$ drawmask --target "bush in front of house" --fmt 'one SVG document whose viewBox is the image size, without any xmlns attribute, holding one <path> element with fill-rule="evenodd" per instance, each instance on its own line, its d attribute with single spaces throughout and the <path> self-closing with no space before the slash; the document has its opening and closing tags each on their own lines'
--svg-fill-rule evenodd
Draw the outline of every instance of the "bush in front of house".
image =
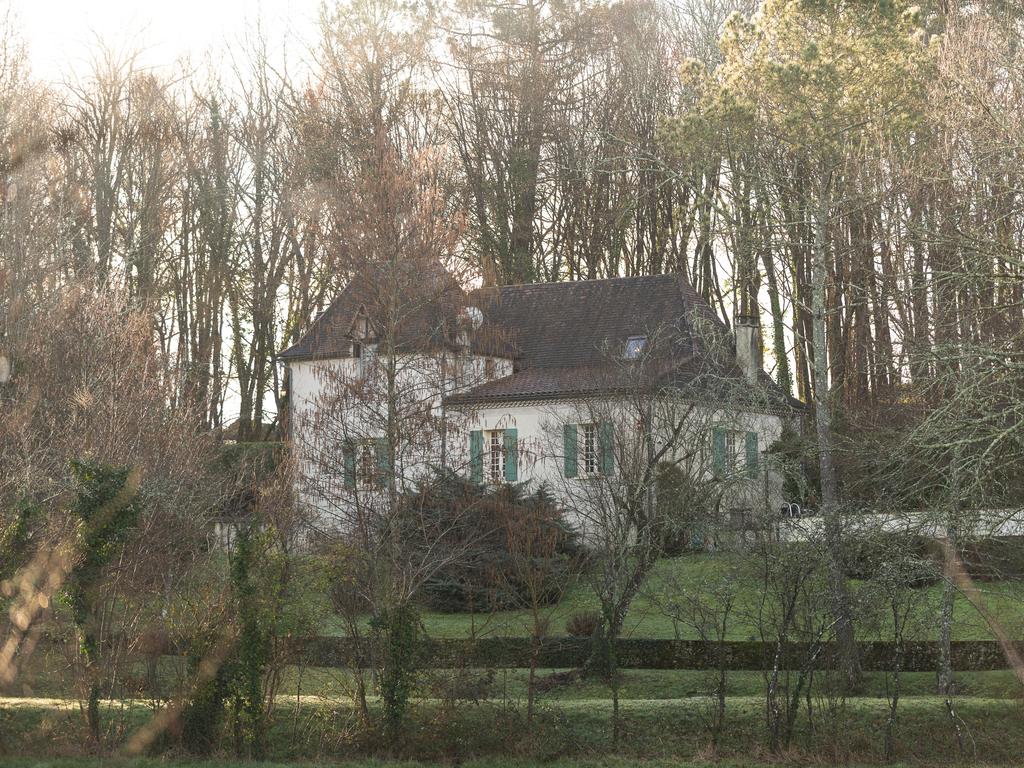
<svg viewBox="0 0 1024 768">
<path fill-rule="evenodd" d="M 924 536 L 886 532 L 875 532 L 868 535 L 850 537 L 844 544 L 843 568 L 847 578 L 869 581 L 884 564 L 892 561 L 896 552 L 913 566 L 904 569 L 904 575 L 908 580 L 907 586 L 914 588 L 925 587 L 936 583 L 941 575 L 941 555 L 936 549 L 933 542 Z"/>
<path fill-rule="evenodd" d="M 568 618 L 565 628 L 568 636 L 578 638 L 591 638 L 602 623 L 603 619 L 599 613 L 592 611 L 576 612 Z"/>
<path fill-rule="evenodd" d="M 695 478 L 678 465 L 664 462 L 657 466 L 656 479 L 658 512 L 656 517 L 657 535 L 661 545 L 661 554 L 668 557 L 675 557 L 690 551 L 698 551 L 704 549 L 704 543 L 712 539 L 715 533 L 717 516 L 716 481 Z"/>
<path fill-rule="evenodd" d="M 527 607 L 532 601 L 531 592 L 546 604 L 559 600 L 578 567 L 582 553 L 576 535 L 566 523 L 563 511 L 543 488 L 529 495 L 517 484 L 488 488 L 449 472 L 439 472 L 400 498 L 405 535 L 421 539 L 424 546 L 443 548 L 447 555 L 421 588 L 421 600 L 431 609 L 449 612 L 503 610 Z"/>
<path fill-rule="evenodd" d="M 993 536 L 967 542 L 962 547 L 961 557 L 965 569 L 972 578 L 982 581 L 1024 580 L 1024 537 L 1014 536 Z"/>
</svg>

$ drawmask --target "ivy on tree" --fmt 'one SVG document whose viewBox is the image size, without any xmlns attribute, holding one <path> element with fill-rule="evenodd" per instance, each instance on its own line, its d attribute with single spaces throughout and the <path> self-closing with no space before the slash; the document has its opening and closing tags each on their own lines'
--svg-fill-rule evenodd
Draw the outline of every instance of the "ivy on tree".
<svg viewBox="0 0 1024 768">
<path fill-rule="evenodd" d="M 113 560 L 137 525 L 142 506 L 137 497 L 138 473 L 130 468 L 116 467 L 89 460 L 72 460 L 71 470 L 77 489 L 77 497 L 71 511 L 76 530 L 78 559 L 66 579 L 66 590 L 88 683 L 87 721 L 91 737 L 98 743 L 100 736 L 99 701 L 101 689 L 97 666 L 99 643 L 96 618 L 101 601 L 99 594 L 104 570 Z"/>
</svg>

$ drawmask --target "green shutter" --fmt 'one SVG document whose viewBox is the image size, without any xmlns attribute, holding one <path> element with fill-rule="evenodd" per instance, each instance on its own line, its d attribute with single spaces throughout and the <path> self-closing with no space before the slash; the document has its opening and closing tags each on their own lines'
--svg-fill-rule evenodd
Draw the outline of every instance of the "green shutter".
<svg viewBox="0 0 1024 768">
<path fill-rule="evenodd" d="M 377 469 L 376 485 L 380 488 L 386 488 L 389 486 L 393 470 L 387 438 L 379 438 L 375 440 L 375 454 Z"/>
<path fill-rule="evenodd" d="M 712 431 L 712 446 L 713 470 L 716 476 L 721 476 L 725 474 L 726 466 L 726 434 L 725 429 L 718 427 L 714 427 Z"/>
<path fill-rule="evenodd" d="M 599 427 L 599 443 L 600 451 L 601 473 L 606 476 L 610 476 L 614 474 L 614 425 L 610 422 L 602 422 Z"/>
<path fill-rule="evenodd" d="M 563 428 L 564 458 L 564 473 L 566 478 L 575 478 L 578 472 L 577 467 L 577 457 L 578 447 L 577 426 L 574 424 L 565 424 Z"/>
<path fill-rule="evenodd" d="M 473 482 L 479 483 L 483 483 L 483 433 L 479 430 L 470 431 L 470 458 L 471 478 Z"/>
<path fill-rule="evenodd" d="M 354 446 L 351 442 L 346 442 L 342 448 L 343 470 L 344 486 L 347 488 L 355 488 L 355 472 L 356 458 Z"/>
<path fill-rule="evenodd" d="M 504 429 L 504 440 L 505 462 L 504 468 L 505 480 L 513 483 L 518 481 L 518 442 L 517 429 Z"/>
<path fill-rule="evenodd" d="M 757 473 L 759 461 L 758 438 L 757 432 L 746 432 L 746 463 L 747 473 L 749 477 L 755 477 Z"/>
</svg>

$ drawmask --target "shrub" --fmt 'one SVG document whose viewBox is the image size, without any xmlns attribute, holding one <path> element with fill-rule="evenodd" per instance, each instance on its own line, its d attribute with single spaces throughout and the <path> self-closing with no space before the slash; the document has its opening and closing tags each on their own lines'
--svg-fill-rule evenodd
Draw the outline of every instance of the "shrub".
<svg viewBox="0 0 1024 768">
<path fill-rule="evenodd" d="M 84 671 L 88 678 L 88 695 L 86 715 L 91 737 L 97 745 L 100 741 L 100 705 L 102 669 L 101 650 L 97 628 L 99 624 L 98 617 L 103 609 L 100 586 L 106 569 L 115 559 L 136 528 L 141 511 L 141 505 L 137 497 L 138 475 L 134 470 L 85 460 L 72 460 L 71 467 L 77 486 L 77 498 L 73 508 L 81 555 L 67 576 L 65 586 L 74 624 L 77 632 Z"/>
<path fill-rule="evenodd" d="M 580 638 L 588 638 L 592 637 L 602 622 L 602 618 L 600 614 L 596 612 L 578 612 L 569 617 L 566 623 L 566 631 L 569 636 Z"/>
<path fill-rule="evenodd" d="M 420 596 L 430 608 L 450 612 L 510 609 L 528 604 L 531 585 L 526 583 L 524 571 L 528 571 L 535 589 L 539 582 L 541 599 L 548 603 L 558 602 L 578 565 L 580 553 L 575 534 L 564 522 L 563 512 L 544 489 L 525 496 L 520 486 L 505 486 L 490 490 L 451 473 L 442 473 L 420 484 L 414 492 L 402 495 L 399 504 L 408 524 L 403 526 L 407 540 L 421 541 L 424 547 L 443 548 L 451 556 L 425 583 Z"/>
<path fill-rule="evenodd" d="M 342 541 L 332 543 L 319 549 L 319 557 L 328 580 L 326 594 L 332 607 L 337 614 L 349 621 L 359 621 L 364 614 L 372 613 L 373 607 L 361 585 L 367 582 L 373 565 L 372 558 L 369 554 L 346 542 Z"/>
<path fill-rule="evenodd" d="M 658 536 L 661 543 L 662 554 L 669 557 L 676 557 L 688 551 L 703 549 L 705 541 L 711 538 L 716 526 L 715 513 L 714 482 L 695 478 L 675 464 L 663 463 L 657 467 L 656 478 L 658 512 L 657 516 Z"/>
<path fill-rule="evenodd" d="M 963 547 L 962 556 L 964 566 L 971 577 L 983 581 L 1014 580 L 1024 578 L 1024 540 L 1020 537 L 992 537 L 970 542 Z"/>
<path fill-rule="evenodd" d="M 220 740 L 225 711 L 225 704 L 231 692 L 231 679 L 234 673 L 233 662 L 219 663 L 210 679 L 200 682 L 184 705 L 181 716 L 181 745 L 191 754 L 206 756 L 212 753 Z M 194 638 L 194 644 L 189 650 L 187 659 L 190 676 L 197 677 L 203 660 L 213 649 L 215 638 L 211 637 Z"/>
<path fill-rule="evenodd" d="M 937 561 L 935 548 L 927 537 L 912 535 L 904 535 L 892 533 L 876 533 L 872 535 L 854 538 L 847 541 L 844 546 L 844 572 L 848 579 L 869 580 L 877 573 L 881 565 L 891 561 L 894 553 L 899 552 L 904 557 L 917 562 L 917 566 L 905 571 L 909 580 L 908 586 L 916 588 L 937 583 L 942 569 Z"/>
<path fill-rule="evenodd" d="M 392 743 L 400 737 L 402 725 L 414 687 L 420 648 L 419 636 L 420 622 L 415 608 L 407 604 L 399 604 L 387 610 L 380 612 L 371 619 L 371 627 L 379 636 L 382 641 L 382 658 L 378 670 L 378 678 L 385 728 L 385 735 Z"/>
</svg>

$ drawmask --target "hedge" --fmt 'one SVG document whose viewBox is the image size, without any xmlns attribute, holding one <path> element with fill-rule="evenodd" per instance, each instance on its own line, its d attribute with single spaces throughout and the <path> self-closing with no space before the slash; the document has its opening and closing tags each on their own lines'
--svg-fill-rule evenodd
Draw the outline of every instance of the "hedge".
<svg viewBox="0 0 1024 768">
<path fill-rule="evenodd" d="M 775 644 L 752 641 L 729 641 L 720 645 L 712 642 L 634 638 L 619 640 L 616 647 L 619 667 L 631 669 L 715 669 L 717 658 L 723 658 L 730 670 L 759 670 L 771 668 L 775 654 Z M 475 640 L 431 640 L 423 642 L 420 663 L 425 666 L 441 667 L 522 668 L 530 665 L 530 640 L 526 638 L 487 638 Z M 294 641 L 293 655 L 296 662 L 319 667 L 373 666 L 369 644 L 342 637 L 314 637 Z M 958 641 L 951 644 L 953 668 L 959 671 L 984 671 L 1010 668 L 1003 652 L 996 641 Z M 590 640 L 575 638 L 554 638 L 543 642 L 537 665 L 547 668 L 577 668 L 585 662 L 590 652 Z M 933 671 L 938 667 L 939 647 L 935 641 L 905 642 L 902 669 L 906 671 Z M 896 654 L 894 644 L 887 642 L 861 642 L 862 667 L 867 671 L 890 671 Z M 798 668 L 809 655 L 810 647 L 804 643 L 789 643 L 782 649 L 781 668 Z M 816 660 L 816 668 L 833 667 L 837 656 L 835 647 L 827 644 Z M 1024 641 L 1017 641 L 1017 651 L 1024 654 Z"/>
</svg>

